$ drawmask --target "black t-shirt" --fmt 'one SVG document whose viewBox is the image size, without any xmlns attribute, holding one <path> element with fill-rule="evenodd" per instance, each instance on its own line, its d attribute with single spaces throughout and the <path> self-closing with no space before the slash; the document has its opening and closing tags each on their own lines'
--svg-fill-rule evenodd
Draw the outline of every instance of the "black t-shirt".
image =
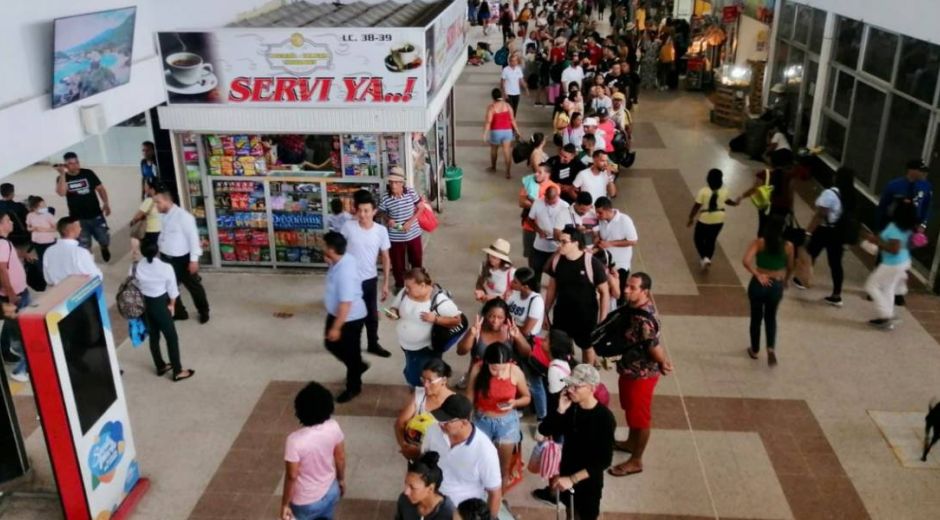
<svg viewBox="0 0 940 520">
<path fill-rule="evenodd" d="M 550 179 L 554 182 L 560 185 L 572 185 L 576 176 L 579 172 L 575 160 L 573 160 L 567 164 L 563 164 L 560 157 L 556 155 L 548 159 L 548 163 L 551 168 L 551 174 Z"/>
<path fill-rule="evenodd" d="M 593 273 L 593 284 L 585 272 L 586 262 L 585 257 L 580 257 L 573 261 L 564 256 L 560 256 L 554 269 L 550 263 L 545 272 L 554 278 L 556 283 L 556 313 L 560 309 L 586 316 L 597 316 L 598 302 L 596 287 L 606 283 L 608 278 L 605 268 L 601 262 L 592 256 L 588 256 Z"/>
<path fill-rule="evenodd" d="M 103 214 L 98 197 L 95 189 L 102 184 L 96 174 L 90 169 L 82 168 L 76 175 L 66 174 L 65 178 L 66 186 L 66 197 L 70 216 L 80 219 L 93 219 Z"/>
<path fill-rule="evenodd" d="M 589 477 L 578 482 L 575 489 L 602 487 L 604 471 L 611 465 L 613 457 L 613 445 L 616 422 L 612 412 L 606 407 L 599 403 L 593 409 L 583 409 L 573 403 L 563 415 L 558 415 L 557 407 L 549 409 L 549 414 L 540 424 L 538 430 L 543 435 L 559 438 L 563 436 L 564 440 L 559 470 L 561 475 L 569 475 L 584 469 L 588 471 Z"/>
</svg>

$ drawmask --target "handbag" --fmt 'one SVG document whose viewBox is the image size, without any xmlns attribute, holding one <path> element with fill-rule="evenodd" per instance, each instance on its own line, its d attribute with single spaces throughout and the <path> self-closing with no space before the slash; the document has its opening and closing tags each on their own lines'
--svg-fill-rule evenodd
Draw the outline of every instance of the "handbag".
<svg viewBox="0 0 940 520">
<path fill-rule="evenodd" d="M 419 204 L 418 208 L 417 219 L 418 223 L 422 230 L 431 233 L 437 229 L 439 222 L 434 211 L 429 204 L 422 200 Z"/>
<path fill-rule="evenodd" d="M 432 324 L 431 335 L 431 349 L 436 353 L 443 354 L 452 348 L 463 336 L 469 328 L 469 324 L 465 314 L 461 312 L 459 315 L 460 322 L 457 326 L 449 328 L 436 324 Z M 445 301 L 452 299 L 446 290 L 435 284 L 434 290 L 431 300 L 430 312 L 440 315 L 437 311 L 438 307 Z"/>
<path fill-rule="evenodd" d="M 771 195 L 774 187 L 770 184 L 771 171 L 768 168 L 765 172 L 764 184 L 756 188 L 754 192 L 750 197 L 751 201 L 758 210 L 769 210 L 771 203 Z"/>
<path fill-rule="evenodd" d="M 543 479 L 547 481 L 559 474 L 559 469 L 561 457 L 561 444 L 548 437 L 539 442 L 533 447 L 528 464 L 528 469 L 532 474 L 537 474 Z"/>
</svg>

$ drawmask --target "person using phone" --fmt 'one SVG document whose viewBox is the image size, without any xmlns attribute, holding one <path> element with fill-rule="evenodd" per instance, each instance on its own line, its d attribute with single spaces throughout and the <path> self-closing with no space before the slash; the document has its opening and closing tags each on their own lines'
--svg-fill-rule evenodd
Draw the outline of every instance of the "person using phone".
<svg viewBox="0 0 940 520">
<path fill-rule="evenodd" d="M 70 216 L 79 219 L 82 230 L 79 240 L 81 246 L 91 250 L 92 238 L 100 244 L 102 260 L 107 263 L 111 258 L 110 249 L 110 235 L 106 219 L 111 213 L 108 192 L 94 171 L 81 167 L 77 153 L 68 152 L 63 155 L 64 164 L 57 164 L 56 169 L 59 173 L 56 184 L 56 193 L 66 198 Z"/>
</svg>

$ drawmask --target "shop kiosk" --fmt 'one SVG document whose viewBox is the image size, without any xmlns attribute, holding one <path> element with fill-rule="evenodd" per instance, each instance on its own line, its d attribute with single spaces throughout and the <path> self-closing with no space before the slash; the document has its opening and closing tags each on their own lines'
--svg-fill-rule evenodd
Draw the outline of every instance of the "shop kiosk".
<svg viewBox="0 0 940 520">
<path fill-rule="evenodd" d="M 141 478 L 102 284 L 100 279 L 86 276 L 71 276 L 39 297 L 35 303 L 21 311 L 19 320 L 38 411 L 65 518 L 69 520 L 104 520 L 126 518 L 150 485 L 147 479 Z"/>
</svg>

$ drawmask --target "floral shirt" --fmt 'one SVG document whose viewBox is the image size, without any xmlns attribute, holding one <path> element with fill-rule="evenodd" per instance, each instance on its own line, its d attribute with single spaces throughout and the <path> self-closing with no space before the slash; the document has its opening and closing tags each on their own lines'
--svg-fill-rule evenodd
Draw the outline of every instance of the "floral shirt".
<svg viewBox="0 0 940 520">
<path fill-rule="evenodd" d="M 632 346 L 637 344 L 637 348 L 632 348 L 617 362 L 618 372 L 630 378 L 637 379 L 660 376 L 660 364 L 651 357 L 650 350 L 660 345 L 660 324 L 656 316 L 655 306 L 651 302 L 638 309 L 650 314 L 649 317 L 636 314 L 632 316 L 631 324 L 625 334 L 628 344 Z"/>
</svg>

